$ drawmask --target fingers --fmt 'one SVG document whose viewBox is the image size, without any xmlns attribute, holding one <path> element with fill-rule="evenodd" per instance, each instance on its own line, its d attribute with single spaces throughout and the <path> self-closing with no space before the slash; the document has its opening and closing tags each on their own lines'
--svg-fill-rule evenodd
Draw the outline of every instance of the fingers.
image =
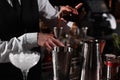
<svg viewBox="0 0 120 80">
<path fill-rule="evenodd" d="M 80 3 L 74 7 L 77 9 L 79 9 L 83 4 L 84 3 Z"/>
<path fill-rule="evenodd" d="M 57 39 L 56 39 L 52 37 L 51 40 L 52 38 L 52 40 L 56 45 L 57 46 L 62 46 L 63 48 L 64 44 L 62 42 Z M 54 47 L 55 47 L 55 46 L 54 46 Z"/>
<path fill-rule="evenodd" d="M 61 16 L 64 12 L 68 12 L 69 14 L 69 12 L 75 14 L 76 15 L 80 14 L 78 12 L 79 7 L 80 9 L 81 7 L 83 4 L 84 3 L 80 3 L 73 8 L 72 7 L 68 5 L 65 6 L 61 6 L 58 17 L 59 18 L 63 20 L 65 20 L 61 18 L 63 17 Z"/>
<path fill-rule="evenodd" d="M 67 6 L 64 7 L 67 12 L 72 12 L 74 14 L 78 14 L 78 12 L 76 8 L 73 8 L 67 5 Z"/>
<path fill-rule="evenodd" d="M 62 46 L 63 48 L 64 44 L 57 39 L 53 38 L 55 37 L 51 37 L 49 38 L 45 41 L 44 46 L 48 49 L 46 50 L 50 51 L 56 46 Z"/>
<path fill-rule="evenodd" d="M 51 51 L 53 47 L 54 49 L 54 46 L 56 46 L 54 42 L 53 44 L 53 40 L 52 42 L 51 38 L 47 39 L 45 42 L 45 44 L 44 44 L 48 51 Z"/>
<path fill-rule="evenodd" d="M 72 10 L 72 8 L 68 5 L 65 6 L 64 5 L 62 9 L 66 11 L 71 12 Z"/>
</svg>

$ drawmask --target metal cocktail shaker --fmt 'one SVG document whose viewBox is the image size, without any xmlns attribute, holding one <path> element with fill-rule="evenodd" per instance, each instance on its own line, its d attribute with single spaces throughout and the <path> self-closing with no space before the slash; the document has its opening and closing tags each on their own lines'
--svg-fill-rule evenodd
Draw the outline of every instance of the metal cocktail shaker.
<svg viewBox="0 0 120 80">
<path fill-rule="evenodd" d="M 71 59 L 72 55 L 71 57 L 71 51 L 72 51 L 71 47 L 55 47 L 53 51 L 52 52 L 53 69 L 53 73 L 54 75 L 53 80 L 69 80 L 69 75 L 70 67 Z"/>
<path fill-rule="evenodd" d="M 100 52 L 100 48 L 99 43 L 100 45 L 100 40 L 91 39 L 91 40 L 84 41 L 83 46 L 83 50 L 84 60 L 81 73 L 80 80 L 102 80 L 102 61 Z"/>
</svg>

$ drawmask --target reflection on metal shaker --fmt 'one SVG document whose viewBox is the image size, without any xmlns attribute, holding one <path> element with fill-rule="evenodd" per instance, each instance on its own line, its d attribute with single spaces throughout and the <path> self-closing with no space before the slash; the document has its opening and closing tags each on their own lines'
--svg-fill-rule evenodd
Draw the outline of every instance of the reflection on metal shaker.
<svg viewBox="0 0 120 80">
<path fill-rule="evenodd" d="M 102 62 L 100 52 L 100 47 L 99 46 L 100 40 L 93 39 L 91 40 L 84 41 L 83 46 L 83 50 L 84 60 L 81 73 L 81 77 L 80 80 L 102 80 Z"/>
<path fill-rule="evenodd" d="M 71 57 L 71 51 L 72 51 L 71 47 L 55 47 L 53 51 L 52 52 L 52 56 L 53 66 L 53 70 L 54 78 L 53 76 L 54 79 L 52 80 L 69 80 L 69 73 L 70 69 Z"/>
</svg>

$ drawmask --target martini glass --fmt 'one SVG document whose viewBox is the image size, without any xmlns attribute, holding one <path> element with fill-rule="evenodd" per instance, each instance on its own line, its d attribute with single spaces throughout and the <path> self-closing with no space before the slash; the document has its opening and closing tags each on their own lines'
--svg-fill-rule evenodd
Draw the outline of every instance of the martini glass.
<svg viewBox="0 0 120 80">
<path fill-rule="evenodd" d="M 20 69 L 22 72 L 23 76 L 23 80 L 27 80 L 28 73 L 30 69 L 31 68 L 37 64 L 40 58 L 40 54 L 38 52 L 26 51 L 22 52 L 24 51 L 20 52 L 11 52 L 9 55 L 10 62 L 16 67 Z"/>
</svg>

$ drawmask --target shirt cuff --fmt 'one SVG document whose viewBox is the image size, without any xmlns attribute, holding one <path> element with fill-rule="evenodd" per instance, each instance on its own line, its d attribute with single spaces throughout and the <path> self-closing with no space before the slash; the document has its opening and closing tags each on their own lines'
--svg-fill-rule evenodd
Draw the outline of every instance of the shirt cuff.
<svg viewBox="0 0 120 80">
<path fill-rule="evenodd" d="M 35 46 L 33 47 L 38 47 L 37 38 L 38 33 L 27 33 L 26 35 L 27 39 L 27 43 L 33 45 Z"/>
</svg>

